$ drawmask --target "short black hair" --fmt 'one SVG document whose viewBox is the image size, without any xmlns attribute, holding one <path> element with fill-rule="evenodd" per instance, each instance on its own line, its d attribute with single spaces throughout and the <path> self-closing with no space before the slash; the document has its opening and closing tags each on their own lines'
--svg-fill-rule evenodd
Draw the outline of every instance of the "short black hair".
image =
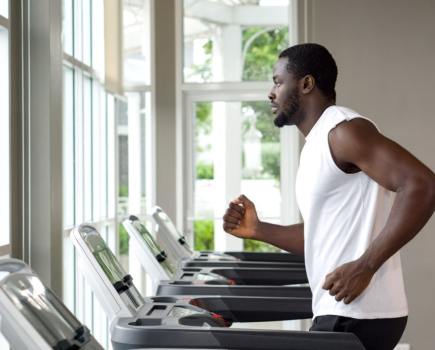
<svg viewBox="0 0 435 350">
<path fill-rule="evenodd" d="M 279 54 L 279 58 L 288 58 L 287 70 L 295 75 L 297 79 L 299 79 L 307 75 L 311 75 L 315 78 L 316 85 L 323 93 L 326 97 L 334 99 L 336 98 L 335 85 L 338 73 L 336 62 L 328 50 L 324 46 L 313 43 L 306 43 L 293 46 L 284 50 Z"/>
</svg>

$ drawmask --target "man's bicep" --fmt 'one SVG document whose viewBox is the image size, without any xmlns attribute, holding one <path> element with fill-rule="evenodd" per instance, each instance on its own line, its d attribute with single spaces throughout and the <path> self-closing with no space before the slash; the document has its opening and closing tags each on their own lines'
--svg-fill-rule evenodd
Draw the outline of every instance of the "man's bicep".
<svg viewBox="0 0 435 350">
<path fill-rule="evenodd" d="M 386 188 L 392 191 L 396 191 L 405 184 L 408 180 L 420 177 L 429 171 L 427 168 L 410 153 L 398 144 L 379 133 L 374 126 L 370 122 L 362 120 L 353 121 L 340 125 L 332 138 L 332 147 L 337 149 L 336 157 L 344 162 L 352 163 L 381 185 Z"/>
</svg>

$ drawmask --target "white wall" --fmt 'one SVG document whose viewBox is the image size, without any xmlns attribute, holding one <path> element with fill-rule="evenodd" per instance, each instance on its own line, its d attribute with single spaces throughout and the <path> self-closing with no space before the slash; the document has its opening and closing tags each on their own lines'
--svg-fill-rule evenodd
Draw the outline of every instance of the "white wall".
<svg viewBox="0 0 435 350">
<path fill-rule="evenodd" d="M 435 28 L 435 1 L 427 0 L 308 0 L 308 7 L 311 13 L 308 18 L 308 40 L 323 44 L 330 50 L 337 61 L 339 72 L 337 91 L 338 99 L 337 103 L 354 109 L 373 119 L 387 136 L 396 141 L 409 150 L 433 170 L 435 169 Z M 433 217 L 416 239 L 406 246 L 402 252 L 405 279 L 410 311 L 409 321 L 403 340 L 410 343 L 413 350 L 425 350 L 434 348 L 435 340 L 434 318 L 435 308 L 435 221 Z"/>
</svg>

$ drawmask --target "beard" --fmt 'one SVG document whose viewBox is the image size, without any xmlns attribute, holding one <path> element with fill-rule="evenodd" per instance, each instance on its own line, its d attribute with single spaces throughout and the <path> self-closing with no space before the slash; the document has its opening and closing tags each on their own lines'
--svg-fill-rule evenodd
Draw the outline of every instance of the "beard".
<svg viewBox="0 0 435 350">
<path fill-rule="evenodd" d="M 278 113 L 278 114 L 274 121 L 275 126 L 280 128 L 286 125 L 294 125 L 298 123 L 302 119 L 300 115 L 298 118 L 297 113 L 300 108 L 300 97 L 296 88 L 290 95 L 287 101 L 288 101 L 282 108 Z"/>
</svg>

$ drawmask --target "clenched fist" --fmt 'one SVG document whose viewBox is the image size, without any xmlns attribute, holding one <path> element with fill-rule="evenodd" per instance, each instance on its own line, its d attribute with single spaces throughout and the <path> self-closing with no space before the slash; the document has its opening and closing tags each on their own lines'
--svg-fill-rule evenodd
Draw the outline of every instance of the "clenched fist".
<svg viewBox="0 0 435 350">
<path fill-rule="evenodd" d="M 227 210 L 223 218 L 223 229 L 227 232 L 237 237 L 251 239 L 255 238 L 258 232 L 259 221 L 255 207 L 255 206 L 245 195 L 240 195 L 239 197 L 231 201 Z"/>
<path fill-rule="evenodd" d="M 330 295 L 335 296 L 336 301 L 342 301 L 346 304 L 350 303 L 360 295 L 368 286 L 375 272 L 359 260 L 357 260 L 342 265 L 337 268 L 326 276 L 324 284 L 322 288 L 329 291 Z"/>
</svg>

